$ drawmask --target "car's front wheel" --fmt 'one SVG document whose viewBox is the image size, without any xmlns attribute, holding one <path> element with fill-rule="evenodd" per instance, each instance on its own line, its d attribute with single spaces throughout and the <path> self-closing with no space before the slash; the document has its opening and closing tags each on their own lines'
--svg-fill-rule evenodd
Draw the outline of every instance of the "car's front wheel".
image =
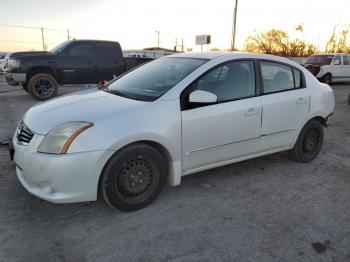
<svg viewBox="0 0 350 262">
<path fill-rule="evenodd" d="M 114 208 L 126 211 L 133 211 L 145 207 L 157 198 L 165 184 L 168 171 L 166 159 L 164 157 L 157 149 L 146 144 L 134 144 L 120 151 L 111 158 L 104 169 L 101 180 L 101 190 L 104 198 L 107 203 Z"/>
<path fill-rule="evenodd" d="M 324 136 L 324 132 L 323 127 L 318 120 L 313 119 L 306 124 L 300 133 L 296 143 L 294 147 L 290 152 L 290 156 L 295 160 L 299 162 L 308 162 L 312 160 L 317 156 L 321 149 L 323 142 Z"/>
</svg>

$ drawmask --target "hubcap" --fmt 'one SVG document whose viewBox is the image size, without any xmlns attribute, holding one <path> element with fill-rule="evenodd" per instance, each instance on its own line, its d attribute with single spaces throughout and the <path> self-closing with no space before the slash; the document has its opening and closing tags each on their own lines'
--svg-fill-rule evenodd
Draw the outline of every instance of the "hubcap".
<svg viewBox="0 0 350 262">
<path fill-rule="evenodd" d="M 152 184 L 154 177 L 153 169 L 149 162 L 143 159 L 136 159 L 129 162 L 125 165 L 121 171 L 121 175 L 119 176 L 119 180 L 117 184 L 119 190 L 124 196 L 132 198 L 137 197 L 149 190 Z"/>
<path fill-rule="evenodd" d="M 49 80 L 43 79 L 39 79 L 35 84 L 34 89 L 37 94 L 38 95 L 44 97 L 51 95 L 53 91 L 52 85 Z"/>
<path fill-rule="evenodd" d="M 303 142 L 304 142 L 303 145 L 304 152 L 309 153 L 309 152 L 313 152 L 317 147 L 319 138 L 319 134 L 318 134 L 317 130 L 310 130 L 306 135 Z"/>
</svg>

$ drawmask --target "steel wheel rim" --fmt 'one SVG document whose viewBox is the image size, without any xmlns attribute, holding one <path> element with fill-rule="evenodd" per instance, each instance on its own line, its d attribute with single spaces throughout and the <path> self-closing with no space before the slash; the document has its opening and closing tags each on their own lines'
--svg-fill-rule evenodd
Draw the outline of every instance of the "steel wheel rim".
<svg viewBox="0 0 350 262">
<path fill-rule="evenodd" d="M 159 173 L 156 167 L 149 160 L 142 157 L 139 157 L 128 162 L 124 164 L 119 173 L 116 185 L 116 192 L 122 196 L 126 201 L 131 202 L 141 202 L 147 199 L 151 195 L 155 188 L 159 177 Z"/>
<path fill-rule="evenodd" d="M 34 86 L 34 90 L 37 95 L 41 97 L 46 97 L 52 95 L 53 91 L 53 87 L 52 83 L 48 80 L 45 79 L 41 79 L 37 81 Z"/>
<path fill-rule="evenodd" d="M 316 150 L 319 143 L 320 134 L 319 133 L 317 129 L 311 129 L 305 136 L 303 142 L 303 149 L 304 153 L 312 153 Z"/>
</svg>

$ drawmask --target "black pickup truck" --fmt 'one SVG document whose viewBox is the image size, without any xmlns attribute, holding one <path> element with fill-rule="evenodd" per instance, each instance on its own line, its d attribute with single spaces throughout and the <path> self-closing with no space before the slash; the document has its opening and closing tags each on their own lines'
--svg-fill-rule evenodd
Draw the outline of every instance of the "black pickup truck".
<svg viewBox="0 0 350 262">
<path fill-rule="evenodd" d="M 108 81 L 134 67 L 152 60 L 151 58 L 124 58 L 120 44 L 118 42 L 95 40 L 70 40 L 62 43 L 54 48 L 49 52 L 38 53 L 34 52 L 31 55 L 29 51 L 22 55 L 20 53 L 7 60 L 5 67 L 5 77 L 9 83 L 20 83 L 27 92 L 36 99 L 43 100 L 49 99 L 57 95 L 58 89 L 58 85 L 71 84 L 96 84 L 102 81 Z"/>
</svg>

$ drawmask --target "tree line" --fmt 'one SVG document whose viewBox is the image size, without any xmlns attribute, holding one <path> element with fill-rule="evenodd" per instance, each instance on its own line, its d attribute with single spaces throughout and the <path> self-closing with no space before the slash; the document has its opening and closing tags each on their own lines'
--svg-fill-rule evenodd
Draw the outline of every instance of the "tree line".
<svg viewBox="0 0 350 262">
<path fill-rule="evenodd" d="M 303 57 L 322 52 L 331 53 L 350 53 L 349 34 L 350 24 L 339 29 L 335 26 L 332 34 L 329 38 L 323 51 L 319 47 L 312 43 L 308 43 L 304 40 L 298 38 L 292 39 L 287 32 L 279 29 L 272 29 L 266 32 L 252 34 L 247 39 L 244 46 L 244 51 L 251 52 L 269 54 L 282 56 Z M 299 25 L 296 29 L 299 33 L 303 32 L 303 25 Z"/>
</svg>

